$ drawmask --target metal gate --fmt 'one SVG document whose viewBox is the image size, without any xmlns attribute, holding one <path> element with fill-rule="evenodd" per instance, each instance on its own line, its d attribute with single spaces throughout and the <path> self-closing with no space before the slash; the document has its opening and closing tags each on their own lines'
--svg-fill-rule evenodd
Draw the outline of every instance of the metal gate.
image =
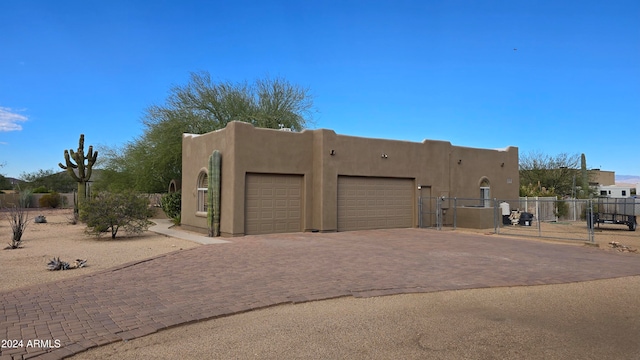
<svg viewBox="0 0 640 360">
<path fill-rule="evenodd" d="M 594 225 L 597 221 L 597 210 L 594 215 L 594 200 L 571 199 L 565 200 L 550 198 L 523 198 L 508 200 L 472 198 L 456 198 L 420 196 L 418 202 L 419 228 L 435 228 L 440 230 L 444 227 L 455 229 L 460 226 L 464 228 L 489 229 L 493 228 L 493 232 L 498 234 L 553 238 L 594 242 Z M 511 219 L 515 211 L 519 215 L 526 213 L 531 217 L 531 221 L 518 222 L 520 215 Z M 509 204 L 508 224 L 503 214 L 503 203 Z"/>
<path fill-rule="evenodd" d="M 428 228 L 437 227 L 439 230 L 442 226 L 442 220 L 440 203 L 437 198 L 428 196 L 428 197 L 419 196 L 418 201 L 418 207 L 419 217 L 418 215 L 419 224 L 418 224 L 420 228 Z"/>
</svg>

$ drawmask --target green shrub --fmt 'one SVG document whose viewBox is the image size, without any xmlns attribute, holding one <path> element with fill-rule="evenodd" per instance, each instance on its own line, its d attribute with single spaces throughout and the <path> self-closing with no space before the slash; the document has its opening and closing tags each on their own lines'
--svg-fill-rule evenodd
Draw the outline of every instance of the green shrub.
<svg viewBox="0 0 640 360">
<path fill-rule="evenodd" d="M 105 232 L 111 232 L 111 239 L 115 238 L 120 227 L 129 233 L 140 233 L 148 229 L 151 222 L 148 220 L 151 215 L 148 198 L 131 191 L 124 192 L 100 192 L 85 201 L 80 209 L 79 219 L 87 225 L 87 232 L 99 236 Z"/>
<path fill-rule="evenodd" d="M 20 191 L 19 196 L 19 206 L 24 207 L 22 208 L 27 208 L 31 207 L 32 197 L 32 191 L 29 189 L 27 189 L 23 191 Z"/>
<path fill-rule="evenodd" d="M 47 187 L 43 186 L 40 186 L 33 189 L 32 188 L 32 193 L 50 193 L 49 189 Z"/>
<path fill-rule="evenodd" d="M 569 206 L 567 202 L 565 201 L 556 201 L 556 214 L 555 214 L 558 218 L 562 218 L 568 215 L 569 211 Z"/>
<path fill-rule="evenodd" d="M 59 207 L 62 203 L 62 198 L 59 193 L 55 192 L 51 192 L 53 193 L 43 195 L 39 200 L 39 203 L 40 207 L 47 208 L 55 208 Z"/>
<path fill-rule="evenodd" d="M 167 216 L 168 217 L 174 220 L 174 224 L 177 218 L 179 224 L 179 221 L 181 213 L 181 192 L 174 192 L 172 193 L 168 193 L 162 196 L 161 201 L 162 209 Z"/>
</svg>

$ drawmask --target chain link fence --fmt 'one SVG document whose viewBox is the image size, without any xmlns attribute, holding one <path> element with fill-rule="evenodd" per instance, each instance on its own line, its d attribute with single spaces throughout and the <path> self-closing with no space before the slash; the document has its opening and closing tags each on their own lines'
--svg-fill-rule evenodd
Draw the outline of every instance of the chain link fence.
<svg viewBox="0 0 640 360">
<path fill-rule="evenodd" d="M 593 210 L 592 200 L 580 199 L 570 199 L 562 200 L 551 197 L 535 197 L 533 198 L 520 198 L 516 200 L 495 200 L 495 206 L 499 208 L 501 220 L 495 228 L 495 233 L 517 236 L 531 236 L 556 239 L 585 241 L 593 243 L 594 239 L 593 223 L 588 221 Z"/>
<path fill-rule="evenodd" d="M 592 200 L 574 199 L 560 200 L 553 197 L 526 197 L 515 199 L 497 199 L 430 197 L 420 197 L 419 202 L 419 227 L 424 228 L 435 228 L 439 230 L 445 228 L 458 229 L 456 228 L 476 229 L 486 232 L 517 236 L 536 237 L 594 242 L 594 225 L 598 223 L 597 203 Z"/>
</svg>

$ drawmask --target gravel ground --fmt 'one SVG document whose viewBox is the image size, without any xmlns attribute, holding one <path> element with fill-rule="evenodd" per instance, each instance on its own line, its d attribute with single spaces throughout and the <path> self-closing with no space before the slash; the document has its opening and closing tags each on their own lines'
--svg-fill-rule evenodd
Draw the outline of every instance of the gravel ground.
<svg viewBox="0 0 640 360">
<path fill-rule="evenodd" d="M 150 336 L 108 345 L 77 355 L 71 359 L 178 359 L 482 359 L 640 359 L 640 299 L 640 276 L 617 279 L 559 285 L 481 289 L 357 299 L 345 298 L 269 308 L 166 330 Z"/>
<path fill-rule="evenodd" d="M 192 248 L 200 245 L 190 241 L 172 238 L 149 232 L 137 235 L 120 234 L 113 240 L 107 235 L 98 238 L 86 234 L 84 225 L 71 225 L 72 209 L 41 210 L 35 209 L 29 211 L 29 219 L 41 214 L 46 217 L 47 223 L 39 223 L 29 222 L 24 233 L 22 248 L 10 250 L 0 250 L 0 262 L 2 278 L 0 285 L 0 291 L 9 290 L 87 274 L 103 270 L 122 264 L 182 249 Z M 87 267 L 65 271 L 48 271 L 46 265 L 54 256 L 72 264 L 77 259 L 87 259 Z M 11 241 L 12 233 L 5 212 L 0 212 L 0 237 L 6 246 Z"/>
<path fill-rule="evenodd" d="M 105 346 L 77 355 L 73 359 L 183 358 L 258 359 L 315 358 L 386 359 L 391 358 L 420 359 L 563 359 L 570 358 L 593 359 L 640 359 L 640 341 L 636 338 L 640 331 L 640 276 L 561 285 L 482 289 L 393 296 L 363 299 L 345 298 L 294 305 L 279 306 L 179 327 L 141 338 Z M 99 239 L 86 235 L 82 225 L 70 225 L 71 210 L 32 211 L 29 216 L 46 215 L 47 224 L 29 223 L 24 236 L 24 248 L 0 251 L 1 291 L 82 275 L 169 252 L 201 245 L 148 232 L 141 235 Z M 596 241 L 604 251 L 617 251 L 608 247 L 610 240 L 640 249 L 640 232 L 628 232 L 614 226 L 596 231 Z M 46 264 L 53 256 L 71 262 L 77 258 L 87 258 L 89 267 L 68 271 L 46 271 Z M 10 241 L 11 231 L 4 215 L 0 212 L 0 238 Z"/>
</svg>

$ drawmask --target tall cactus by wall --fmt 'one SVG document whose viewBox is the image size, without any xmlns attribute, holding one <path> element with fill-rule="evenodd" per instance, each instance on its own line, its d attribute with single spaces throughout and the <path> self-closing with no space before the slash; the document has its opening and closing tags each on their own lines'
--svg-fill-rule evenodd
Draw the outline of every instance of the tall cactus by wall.
<svg viewBox="0 0 640 360">
<path fill-rule="evenodd" d="M 590 193 L 588 174 L 586 161 L 586 157 L 584 153 L 582 153 L 581 156 L 581 187 L 583 195 L 584 198 L 588 198 Z"/>
<path fill-rule="evenodd" d="M 208 205 L 207 209 L 208 229 L 208 236 L 213 237 L 220 235 L 220 211 L 221 171 L 221 154 L 219 150 L 214 150 L 209 158 L 208 173 L 209 171 L 208 182 Z"/>
<path fill-rule="evenodd" d="M 86 197 L 86 183 L 90 180 L 93 166 L 97 160 L 98 152 L 93 150 L 93 146 L 89 146 L 86 157 L 84 153 L 84 134 L 80 134 L 78 151 L 72 149 L 64 151 L 64 154 L 66 165 L 59 163 L 60 168 L 64 169 L 74 180 L 78 182 L 78 206 L 80 206 Z"/>
</svg>

